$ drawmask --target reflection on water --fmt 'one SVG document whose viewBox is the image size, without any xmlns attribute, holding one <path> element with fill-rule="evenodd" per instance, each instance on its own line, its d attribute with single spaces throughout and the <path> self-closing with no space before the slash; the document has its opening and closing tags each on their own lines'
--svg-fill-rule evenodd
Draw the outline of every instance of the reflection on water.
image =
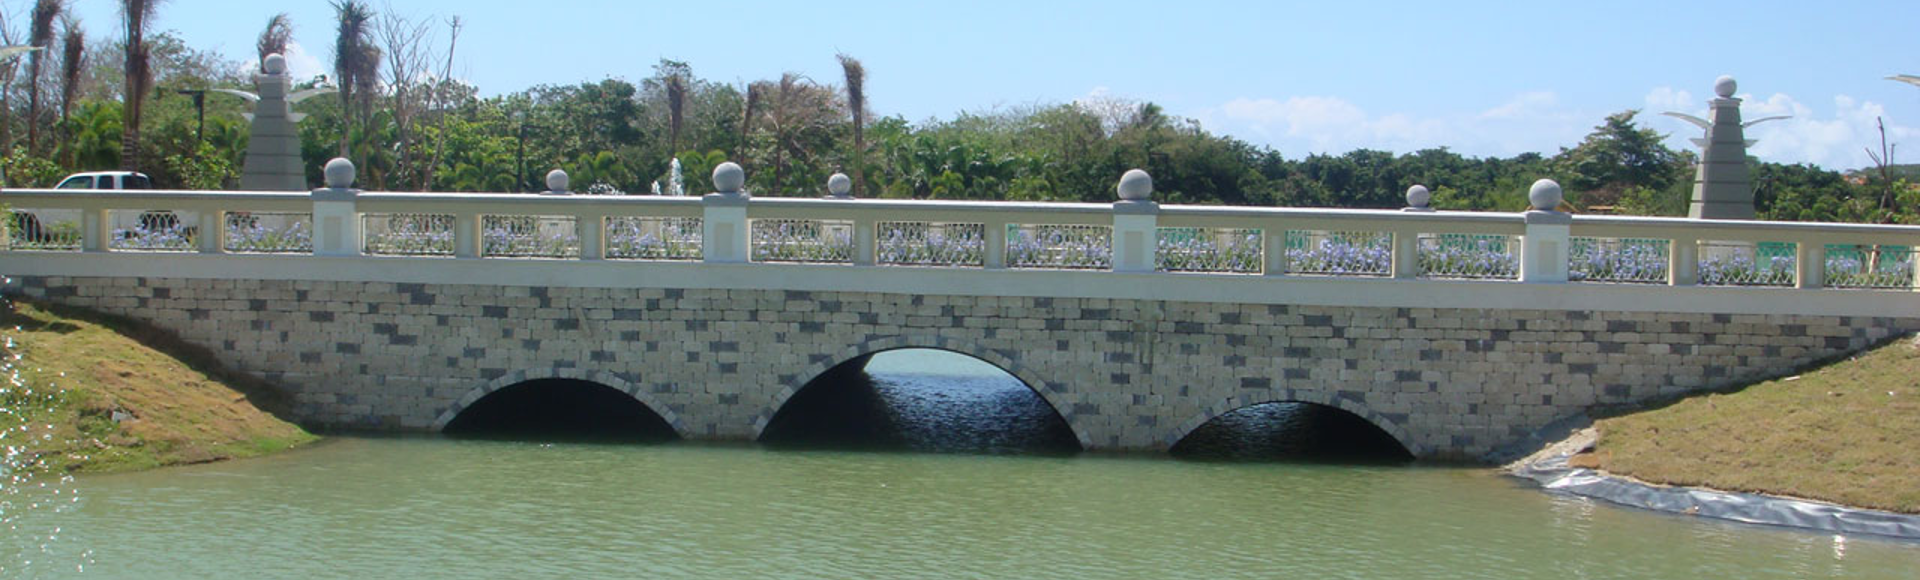
<svg viewBox="0 0 1920 580">
<path fill-rule="evenodd" d="M 265 459 L 81 479 L 82 505 L 62 521 L 64 540 L 95 549 L 87 574 L 55 573 L 51 577 L 152 579 L 351 578 L 469 579 L 476 578 L 1196 578 L 1579 578 L 1660 579 L 1909 578 L 1920 565 L 1920 545 L 1855 537 L 1837 558 L 1828 536 L 1598 506 L 1582 499 L 1548 494 L 1482 469 L 1207 463 L 1084 455 L 1067 458 L 822 451 L 772 452 L 751 446 L 538 444 L 429 438 L 343 439 Z"/>
</svg>

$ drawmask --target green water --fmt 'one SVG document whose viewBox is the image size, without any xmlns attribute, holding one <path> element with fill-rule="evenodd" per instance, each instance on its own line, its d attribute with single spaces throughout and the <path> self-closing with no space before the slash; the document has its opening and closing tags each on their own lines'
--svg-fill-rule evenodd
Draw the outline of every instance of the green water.
<svg viewBox="0 0 1920 580">
<path fill-rule="evenodd" d="M 61 531 L 33 572 L 53 577 L 98 578 L 1794 578 L 1913 578 L 1920 566 L 1920 544 L 1745 526 L 1628 510 L 1538 491 L 1484 469 L 1203 463 L 1148 457 L 1044 457 L 767 450 L 759 447 L 678 443 L 632 446 L 464 441 L 439 438 L 337 438 L 312 448 L 263 459 L 80 479 L 78 506 L 58 515 Z"/>
</svg>

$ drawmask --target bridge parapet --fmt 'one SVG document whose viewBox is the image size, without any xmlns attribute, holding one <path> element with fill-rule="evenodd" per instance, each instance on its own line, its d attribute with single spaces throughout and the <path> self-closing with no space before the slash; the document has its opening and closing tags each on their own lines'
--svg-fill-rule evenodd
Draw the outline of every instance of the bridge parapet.
<svg viewBox="0 0 1920 580">
<path fill-rule="evenodd" d="M 1568 288 L 1568 296 L 1618 296 L 1597 305 L 1698 311 L 1734 292 L 1732 311 L 1769 313 L 1784 300 L 1816 295 L 1767 290 L 1860 289 L 1826 301 L 1860 303 L 1838 314 L 1913 315 L 1920 227 L 1570 215 L 1546 211 L 1503 213 L 1424 210 L 1426 196 L 1409 191 L 1410 211 L 1162 205 L 1151 202 L 1151 178 L 1131 172 L 1114 204 L 785 198 L 755 198 L 740 190 L 690 197 L 566 195 L 563 174 L 554 195 L 360 192 L 350 189 L 351 165 L 328 168 L 331 187 L 308 194 L 267 192 L 8 190 L 0 198 L 16 212 L 5 239 L 9 274 L 124 275 L 130 262 L 173 276 L 181 263 L 214 277 L 240 277 L 283 269 L 347 280 L 362 272 L 373 281 L 432 282 L 408 277 L 513 271 L 553 278 L 607 278 L 611 267 L 674 271 L 677 277 L 772 288 L 845 278 L 817 289 L 855 289 L 869 281 L 920 279 L 926 283 L 902 291 L 960 287 L 979 294 L 1049 295 L 1058 292 L 1269 303 L 1283 301 L 1262 289 L 1376 281 L 1437 283 L 1383 305 L 1554 308 L 1537 287 Z M 1143 277 L 1103 290 L 1073 289 L 1085 283 L 1104 284 L 1095 272 Z M 263 269 L 260 256 L 312 256 L 311 265 L 283 259 Z M 1660 286 L 1666 306 L 1639 301 Z M 1339 290 L 1290 294 L 1308 301 Z M 1232 290 L 1168 293 L 1202 285 Z M 703 275 L 685 272 L 695 264 L 710 266 Z M 765 267 L 758 275 L 741 273 L 741 267 Z M 1121 288 L 1139 280 L 1151 290 Z"/>
</svg>

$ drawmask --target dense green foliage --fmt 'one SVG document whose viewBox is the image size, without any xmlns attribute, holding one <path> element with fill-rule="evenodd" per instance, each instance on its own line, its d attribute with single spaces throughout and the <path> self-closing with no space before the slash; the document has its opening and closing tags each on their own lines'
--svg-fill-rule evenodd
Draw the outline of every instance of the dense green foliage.
<svg viewBox="0 0 1920 580">
<path fill-rule="evenodd" d="M 352 98 L 315 98 L 297 106 L 308 117 L 300 126 L 310 181 L 318 184 L 320 166 L 344 149 L 359 168 L 362 188 L 407 191 L 523 191 L 543 188 L 541 176 L 554 167 L 566 169 L 578 191 L 643 193 L 669 185 L 669 160 L 682 160 L 687 194 L 704 193 L 711 168 L 726 159 L 742 163 L 756 195 L 817 196 L 832 172 L 858 173 L 865 197 L 937 199 L 1110 201 L 1118 175 L 1136 166 L 1153 174 L 1159 201 L 1174 203 L 1399 208 L 1408 185 L 1428 185 L 1439 209 L 1515 211 L 1526 208 L 1524 192 L 1534 179 L 1553 178 L 1565 185 L 1576 211 L 1684 216 L 1692 183 L 1695 154 L 1672 150 L 1630 110 L 1606 117 L 1585 140 L 1551 155 L 1527 153 L 1505 158 L 1466 156 L 1441 148 L 1401 154 L 1372 150 L 1288 158 L 1281 151 L 1210 133 L 1194 121 L 1167 115 L 1157 104 L 1116 101 L 1041 105 L 919 121 L 862 112 L 863 155 L 854 155 L 855 127 L 847 90 L 793 74 L 742 86 L 700 79 L 687 63 L 663 60 L 637 82 L 616 78 L 481 97 L 474 86 L 433 79 L 434 67 L 415 62 L 411 82 L 393 82 L 391 51 L 405 49 L 360 38 Z M 243 101 L 213 93 L 206 97 L 204 132 L 200 131 L 192 99 L 176 95 L 176 89 L 252 88 L 244 67 L 160 33 L 148 39 L 156 88 L 146 103 L 139 147 L 142 167 L 161 187 L 230 187 L 236 182 L 247 140 Z M 44 186 L 70 171 L 105 169 L 119 165 L 122 115 L 118 58 L 91 59 L 70 114 L 27 117 L 26 82 L 0 66 L 10 113 L 0 127 L 8 185 Z M 1854 177 L 1811 166 L 1753 162 L 1759 212 L 1768 219 L 1920 223 L 1920 198 L 1905 172 L 1864 172 Z M 28 152 L 18 137 L 37 122 L 45 129 L 41 150 Z M 376 15 L 366 37 L 386 39 L 389 24 Z M 109 41 L 87 49 L 90 54 L 116 55 L 117 45 Z M 297 89 L 314 86 L 325 79 L 302 79 Z"/>
</svg>

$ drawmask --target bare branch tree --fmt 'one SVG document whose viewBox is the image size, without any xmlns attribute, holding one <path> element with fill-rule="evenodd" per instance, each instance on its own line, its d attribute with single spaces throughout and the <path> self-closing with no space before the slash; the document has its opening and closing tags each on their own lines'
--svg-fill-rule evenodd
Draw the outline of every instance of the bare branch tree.
<svg viewBox="0 0 1920 580">
<path fill-rule="evenodd" d="M 1880 139 L 1880 149 L 1876 151 L 1870 147 L 1866 148 L 1866 152 L 1874 163 L 1880 180 L 1880 198 L 1876 206 L 1877 211 L 1876 220 L 1882 223 L 1894 223 L 1896 192 L 1892 171 L 1895 163 L 1894 154 L 1896 145 L 1891 145 L 1887 142 L 1886 131 L 1883 118 L 1875 117 Z"/>
<path fill-rule="evenodd" d="M 449 116 L 446 110 L 451 103 L 453 90 L 455 82 L 452 78 L 452 70 L 457 43 L 463 24 L 461 19 L 458 15 L 448 18 L 449 40 L 445 57 L 441 64 L 441 73 L 431 93 L 432 102 L 430 109 L 439 111 L 437 136 L 431 160 L 425 168 L 421 183 L 423 191 L 431 189 L 434 179 L 435 172 L 442 160 L 446 142 L 446 126 Z"/>
<path fill-rule="evenodd" d="M 743 168 L 750 167 L 748 160 L 751 151 L 750 144 L 750 129 L 753 121 L 757 115 L 760 103 L 767 89 L 765 81 L 759 81 L 748 84 L 746 92 L 746 96 L 740 126 L 739 150 L 735 152 L 734 157 Z"/>
<path fill-rule="evenodd" d="M 670 157 L 677 157 L 679 152 L 678 145 L 678 140 L 683 123 L 683 112 L 687 94 L 686 80 L 677 74 L 668 77 L 666 81 L 666 92 L 669 114 L 669 147 L 668 152 Z"/>
<path fill-rule="evenodd" d="M 395 125 L 399 157 L 395 172 L 400 177 L 395 181 L 402 184 L 415 175 L 413 164 L 413 146 L 414 120 L 419 112 L 426 104 L 421 92 L 422 79 L 432 62 L 430 43 L 432 39 L 430 21 L 424 19 L 416 22 L 398 13 L 389 5 L 375 28 L 375 34 L 383 50 L 386 63 L 387 83 L 392 92 L 391 109 Z M 415 180 L 415 187 L 423 191 L 426 186 Z"/>
</svg>

